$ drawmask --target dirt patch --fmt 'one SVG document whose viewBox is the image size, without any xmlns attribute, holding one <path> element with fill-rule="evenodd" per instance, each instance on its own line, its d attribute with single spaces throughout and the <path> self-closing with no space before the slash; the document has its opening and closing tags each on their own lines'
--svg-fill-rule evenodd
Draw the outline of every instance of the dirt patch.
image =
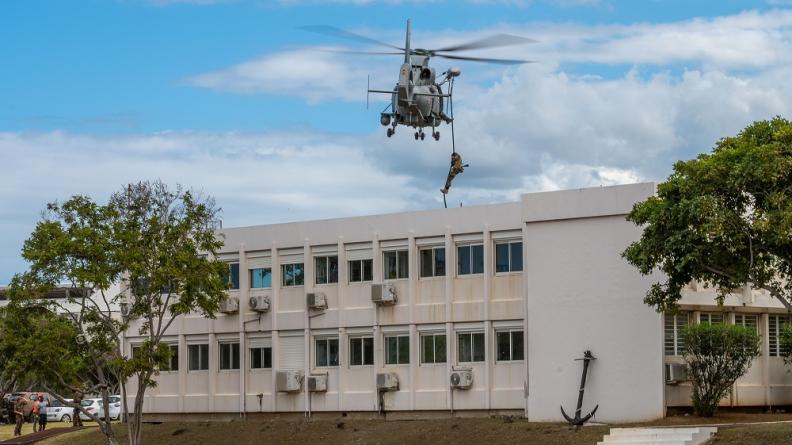
<svg viewBox="0 0 792 445">
<path fill-rule="evenodd" d="M 577 431 L 564 425 L 532 423 L 520 418 L 478 418 L 394 421 L 341 419 L 336 420 L 237 422 L 203 424 L 165 423 L 158 425 L 144 425 L 144 440 L 147 445 L 174 444 L 180 445 L 233 443 L 239 445 L 268 443 L 289 444 L 321 443 L 325 445 L 342 444 L 360 444 L 399 445 L 407 443 L 423 443 L 455 445 L 464 444 L 485 444 L 489 445 L 523 443 L 555 445 L 592 445 L 597 443 L 609 429 L 604 426 L 588 426 Z M 102 438 L 97 429 L 89 432 L 83 431 L 45 441 L 42 445 L 104 444 Z M 124 425 L 115 425 L 120 442 L 125 442 L 126 430 Z"/>
</svg>

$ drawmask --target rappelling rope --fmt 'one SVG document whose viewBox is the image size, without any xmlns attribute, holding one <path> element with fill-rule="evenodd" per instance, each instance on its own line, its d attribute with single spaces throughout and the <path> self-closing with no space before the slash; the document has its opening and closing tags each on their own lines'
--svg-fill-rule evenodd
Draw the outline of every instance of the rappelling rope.
<svg viewBox="0 0 792 445">
<path fill-rule="evenodd" d="M 456 153 L 455 146 L 454 118 L 453 109 L 453 91 L 454 79 L 452 76 L 449 80 L 449 93 L 448 102 L 451 121 L 451 129 L 452 151 L 452 157 Z M 443 196 L 444 208 L 447 208 L 446 193 L 441 193 Z"/>
</svg>

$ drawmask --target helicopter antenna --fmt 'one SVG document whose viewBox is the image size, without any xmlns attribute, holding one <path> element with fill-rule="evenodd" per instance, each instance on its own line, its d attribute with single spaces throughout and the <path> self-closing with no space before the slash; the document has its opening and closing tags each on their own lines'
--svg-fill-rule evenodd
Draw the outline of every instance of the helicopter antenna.
<svg viewBox="0 0 792 445">
<path fill-rule="evenodd" d="M 406 38 L 404 51 L 405 57 L 404 63 L 411 63 L 410 56 L 411 56 L 410 39 L 410 20 L 408 17 L 407 21 L 406 30 Z"/>
</svg>

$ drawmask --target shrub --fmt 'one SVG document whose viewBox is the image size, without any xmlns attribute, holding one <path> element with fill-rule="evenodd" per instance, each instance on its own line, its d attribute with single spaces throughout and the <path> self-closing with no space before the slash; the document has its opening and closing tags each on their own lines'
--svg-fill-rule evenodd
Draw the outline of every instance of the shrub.
<svg viewBox="0 0 792 445">
<path fill-rule="evenodd" d="M 720 401 L 729 394 L 736 380 L 747 372 L 753 359 L 759 355 L 759 337 L 755 329 L 732 325 L 702 323 L 687 326 L 683 332 L 685 344 L 685 359 L 687 363 L 688 375 L 693 385 L 692 402 L 695 414 L 706 417 L 712 417 Z"/>
</svg>

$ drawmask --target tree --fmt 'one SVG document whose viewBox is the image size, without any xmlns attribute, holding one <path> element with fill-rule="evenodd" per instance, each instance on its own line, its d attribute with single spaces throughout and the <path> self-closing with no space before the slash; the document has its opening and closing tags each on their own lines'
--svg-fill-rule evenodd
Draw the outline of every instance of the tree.
<svg viewBox="0 0 792 445">
<path fill-rule="evenodd" d="M 685 343 L 685 359 L 687 363 L 688 375 L 693 385 L 692 401 L 694 410 L 697 415 L 708 417 L 713 416 L 720 401 L 730 393 L 735 381 L 747 372 L 753 359 L 760 354 L 758 333 L 754 329 L 736 325 L 702 323 L 687 326 L 682 333 Z"/>
<path fill-rule="evenodd" d="M 778 116 L 770 121 L 759 121 L 747 127 L 736 136 L 720 140 L 711 153 L 701 154 L 696 159 L 676 162 L 673 175 L 657 187 L 657 195 L 635 205 L 626 219 L 644 228 L 642 236 L 624 251 L 623 256 L 644 275 L 658 269 L 665 275 L 664 281 L 654 283 L 646 295 L 645 302 L 660 311 L 674 311 L 684 286 L 695 280 L 714 286 L 720 305 L 729 293 L 743 287 L 764 289 L 792 311 L 792 123 Z"/>
<path fill-rule="evenodd" d="M 76 196 L 61 204 L 48 204 L 48 212 L 24 245 L 22 255 L 31 265 L 29 272 L 15 276 L 12 282 L 20 305 L 34 306 L 44 304 L 64 315 L 79 332 L 76 337 L 85 352 L 85 363 L 95 377 L 93 385 L 71 388 L 101 393 L 106 407 L 110 389 L 116 381 L 121 383 L 123 400 L 127 400 L 125 381 L 134 376 L 137 384 L 134 405 L 135 414 L 128 423 L 129 444 L 142 444 L 141 413 L 146 390 L 155 385 L 159 368 L 167 364 L 170 352 L 161 339 L 177 317 L 193 311 L 212 318 L 226 294 L 228 266 L 213 259 L 222 242 L 214 235 L 218 210 L 211 199 L 204 199 L 180 188 L 171 190 L 161 182 L 133 183 L 113 195 L 107 204 L 101 206 L 85 196 Z M 131 326 L 143 338 L 133 357 L 125 357 L 120 340 Z M 41 301 L 41 293 L 65 282 L 70 286 L 67 302 Z M 116 443 L 108 418 L 102 429 L 108 444 Z"/>
</svg>

